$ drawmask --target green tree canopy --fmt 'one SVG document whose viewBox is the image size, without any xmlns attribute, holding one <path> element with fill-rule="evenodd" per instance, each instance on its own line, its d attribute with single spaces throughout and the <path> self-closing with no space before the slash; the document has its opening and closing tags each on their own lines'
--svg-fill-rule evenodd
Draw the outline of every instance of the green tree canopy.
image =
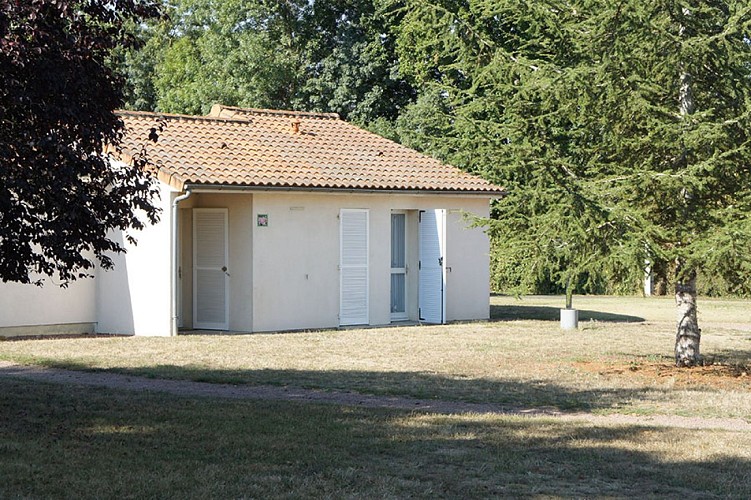
<svg viewBox="0 0 751 500">
<path fill-rule="evenodd" d="M 268 2 L 257 0 L 177 0 L 171 8 L 170 21 L 158 26 L 138 27 L 140 34 L 148 40 L 145 49 L 125 55 L 125 70 L 130 75 L 129 106 L 134 108 L 198 114 L 207 112 L 212 104 L 218 102 L 229 105 L 335 112 L 358 123 L 367 123 L 379 118 L 394 120 L 403 106 L 415 99 L 415 89 L 398 76 L 394 39 L 386 23 L 387 19 L 376 8 L 372 0 L 295 0 L 287 2 Z"/>
</svg>

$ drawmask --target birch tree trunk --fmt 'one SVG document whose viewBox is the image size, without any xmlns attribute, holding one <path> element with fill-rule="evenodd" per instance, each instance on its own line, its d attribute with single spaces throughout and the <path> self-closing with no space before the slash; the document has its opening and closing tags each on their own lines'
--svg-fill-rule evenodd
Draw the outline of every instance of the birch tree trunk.
<svg viewBox="0 0 751 500">
<path fill-rule="evenodd" d="M 690 271 L 676 282 L 676 290 L 675 294 L 677 313 L 677 326 L 675 346 L 675 354 L 676 366 L 683 367 L 695 366 L 701 363 L 700 346 L 701 331 L 698 325 L 696 303 L 696 275 L 695 271 Z M 677 272 L 682 271 L 679 264 Z"/>
<path fill-rule="evenodd" d="M 677 263 L 676 274 L 676 301 L 677 323 L 675 347 L 675 355 L 676 365 L 680 367 L 688 367 L 697 365 L 701 363 L 700 348 L 701 331 L 698 326 L 696 307 L 696 273 L 695 269 L 685 270 L 680 258 Z M 692 87 L 693 76 L 685 70 L 680 74 L 679 108 L 680 114 L 685 121 L 695 112 L 695 98 Z M 682 201 L 684 208 L 689 205 L 691 198 L 691 194 L 685 187 L 682 191 Z M 684 145 L 682 162 L 685 162 L 688 155 Z M 684 16 L 690 16 L 690 11 L 684 7 L 683 12 Z M 689 214 L 686 208 L 683 220 L 688 220 Z M 683 25 L 679 31 L 682 36 L 685 31 Z"/>
</svg>

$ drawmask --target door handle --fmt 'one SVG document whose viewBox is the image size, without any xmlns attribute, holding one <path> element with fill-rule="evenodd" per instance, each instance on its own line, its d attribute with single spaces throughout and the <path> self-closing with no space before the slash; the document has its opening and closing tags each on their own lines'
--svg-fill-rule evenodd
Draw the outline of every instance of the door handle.
<svg viewBox="0 0 751 500">
<path fill-rule="evenodd" d="M 221 271 L 223 271 L 228 277 L 231 276 L 227 271 L 227 267 L 226 266 L 222 266 Z"/>
<path fill-rule="evenodd" d="M 439 257 L 438 260 L 438 264 L 439 266 L 443 266 L 443 261 L 444 261 L 443 257 Z"/>
</svg>

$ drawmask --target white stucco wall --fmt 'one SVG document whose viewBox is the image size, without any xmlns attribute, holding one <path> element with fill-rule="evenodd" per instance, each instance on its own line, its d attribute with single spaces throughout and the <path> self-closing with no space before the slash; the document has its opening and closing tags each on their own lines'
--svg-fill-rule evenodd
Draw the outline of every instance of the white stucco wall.
<svg viewBox="0 0 751 500">
<path fill-rule="evenodd" d="M 81 333 L 93 333 L 96 320 L 95 297 L 95 283 L 93 279 L 80 279 L 70 283 L 67 288 L 61 288 L 55 280 L 45 277 L 42 287 L 12 283 L 0 283 L 0 335 L 12 336 L 46 334 Z"/>
<path fill-rule="evenodd" d="M 450 209 L 447 214 L 446 231 L 446 264 L 447 268 L 446 281 L 447 292 L 446 305 L 446 320 L 451 321 L 456 320 L 489 319 L 489 312 L 490 279 L 489 272 L 489 239 L 482 229 L 469 227 L 465 215 L 469 213 L 486 218 L 490 212 L 487 200 L 465 200 L 460 209 Z"/>
<path fill-rule="evenodd" d="M 114 269 L 107 271 L 100 269 L 96 279 L 96 292 L 97 332 L 104 333 L 131 334 L 153 336 L 166 336 L 170 334 L 170 314 L 171 254 L 171 200 L 177 195 L 168 186 L 161 184 L 160 189 L 161 198 L 155 202 L 162 210 L 160 221 L 155 225 L 148 225 L 144 230 L 132 233 L 137 240 L 137 246 L 127 242 L 120 233 L 111 236 L 122 243 L 128 253 L 111 256 L 115 265 Z"/>
<path fill-rule="evenodd" d="M 484 319 L 489 315 L 488 239 L 481 229 L 468 229 L 462 215 L 464 211 L 486 216 L 488 212 L 488 199 L 445 196 L 429 196 L 279 193 L 258 193 L 253 195 L 253 241 L 251 258 L 253 265 L 253 331 L 267 331 L 306 328 L 335 327 L 339 325 L 339 213 L 342 208 L 368 209 L 370 237 L 369 256 L 369 318 L 371 326 L 391 323 L 390 304 L 390 217 L 392 210 L 405 210 L 408 214 L 408 255 L 413 273 L 408 276 L 410 318 L 416 320 L 417 302 L 416 278 L 417 210 L 443 208 L 448 209 L 446 265 L 452 268 L 447 277 L 447 320 Z M 259 214 L 269 215 L 269 227 L 256 227 L 255 217 Z"/>
<path fill-rule="evenodd" d="M 418 294 L 417 266 L 418 262 L 417 211 L 439 208 L 447 209 L 446 245 L 447 285 L 447 320 L 486 319 L 489 313 L 489 272 L 488 239 L 481 229 L 468 229 L 464 214 L 488 215 L 488 199 L 474 197 L 307 193 L 196 193 L 179 206 L 182 326 L 192 327 L 192 209 L 197 208 L 224 208 L 228 209 L 229 243 L 229 328 L 233 331 L 268 331 L 335 327 L 339 326 L 339 213 L 344 207 L 369 210 L 369 320 L 372 325 L 390 324 L 390 230 L 392 209 L 407 213 L 408 314 L 410 320 L 417 320 Z M 124 334 L 170 335 L 171 235 L 171 202 L 178 193 L 163 185 L 158 203 L 162 210 L 161 222 L 134 234 L 139 242 L 134 246 L 124 241 L 121 234 L 114 235 L 125 247 L 128 253 L 112 256 L 116 267 L 108 272 L 98 268 L 96 280 L 79 280 L 63 290 L 48 282 L 45 287 L 0 283 L 0 335 L 11 335 L 89 331 Z M 268 215 L 268 227 L 256 226 L 257 214 Z"/>
</svg>

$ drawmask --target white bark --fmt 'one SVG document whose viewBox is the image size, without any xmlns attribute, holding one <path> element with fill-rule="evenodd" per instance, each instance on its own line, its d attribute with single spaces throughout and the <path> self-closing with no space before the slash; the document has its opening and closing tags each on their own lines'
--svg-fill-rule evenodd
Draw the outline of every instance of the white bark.
<svg viewBox="0 0 751 500">
<path fill-rule="evenodd" d="M 676 283 L 677 328 L 675 346 L 675 358 L 677 366 L 694 366 L 701 363 L 700 346 L 701 331 L 698 325 L 696 305 L 696 274 L 692 271 L 687 278 L 681 280 Z M 680 272 L 680 265 L 678 271 Z"/>
<path fill-rule="evenodd" d="M 684 271 L 682 262 L 678 260 L 676 274 L 676 289 L 677 325 L 675 347 L 676 366 L 693 366 L 701 363 L 700 344 L 701 330 L 699 329 L 696 311 L 696 272 L 692 269 Z M 696 104 L 692 86 L 693 76 L 684 68 L 680 75 L 679 108 L 681 117 L 685 120 L 695 112 Z M 685 187 L 682 191 L 681 203 L 688 204 L 691 194 Z M 692 13 L 685 7 L 682 13 L 688 17 Z M 680 35 L 684 35 L 685 29 L 681 26 Z M 684 146 L 683 159 L 688 156 Z M 689 214 L 685 212 L 684 216 L 687 221 Z"/>
<path fill-rule="evenodd" d="M 681 117 L 693 114 L 695 110 L 695 99 L 693 94 L 692 85 L 693 79 L 692 75 L 686 72 L 683 72 L 680 77 L 679 105 Z"/>
</svg>

